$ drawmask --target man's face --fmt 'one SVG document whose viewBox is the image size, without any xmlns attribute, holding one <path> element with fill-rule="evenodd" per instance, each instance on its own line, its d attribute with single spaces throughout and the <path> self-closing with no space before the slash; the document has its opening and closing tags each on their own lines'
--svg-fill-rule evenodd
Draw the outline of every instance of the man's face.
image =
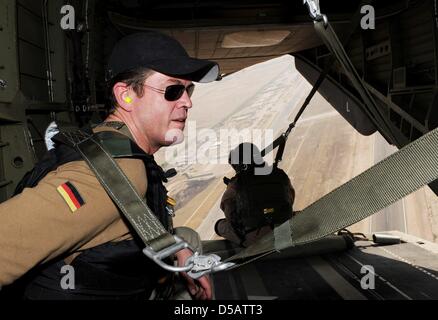
<svg viewBox="0 0 438 320">
<path fill-rule="evenodd" d="M 158 147 L 170 145 L 175 142 L 175 137 L 178 136 L 179 140 L 183 138 L 183 132 L 188 113 L 188 109 L 192 107 L 192 102 L 186 90 L 181 97 L 175 101 L 167 101 L 162 93 L 148 87 L 152 87 L 161 90 L 165 90 L 169 85 L 181 84 L 186 87 L 190 85 L 192 81 L 169 77 L 160 73 L 154 73 L 145 80 L 144 95 L 138 99 L 132 116 L 136 127 L 144 136 L 152 147 Z"/>
</svg>

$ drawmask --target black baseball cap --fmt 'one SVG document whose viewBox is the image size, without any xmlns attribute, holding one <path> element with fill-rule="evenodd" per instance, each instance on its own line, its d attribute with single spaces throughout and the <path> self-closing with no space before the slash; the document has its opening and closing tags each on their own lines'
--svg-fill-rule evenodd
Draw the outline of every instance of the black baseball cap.
<svg viewBox="0 0 438 320">
<path fill-rule="evenodd" d="M 176 40 L 164 34 L 153 31 L 137 33 L 126 36 L 116 43 L 108 62 L 107 73 L 107 81 L 122 72 L 130 70 L 139 67 L 145 67 L 169 76 L 185 79 L 197 82 L 208 82 L 215 81 L 219 76 L 219 67 L 217 63 L 207 60 L 191 58 L 181 44 Z"/>
</svg>

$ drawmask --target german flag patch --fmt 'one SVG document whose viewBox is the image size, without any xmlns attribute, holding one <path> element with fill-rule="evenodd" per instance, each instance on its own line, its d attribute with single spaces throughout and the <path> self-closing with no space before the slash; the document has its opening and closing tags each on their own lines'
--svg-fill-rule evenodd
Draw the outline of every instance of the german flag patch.
<svg viewBox="0 0 438 320">
<path fill-rule="evenodd" d="M 57 190 L 58 192 L 63 198 L 68 205 L 72 213 L 76 211 L 85 204 L 84 200 L 82 198 L 76 188 L 70 182 L 66 182 L 58 187 Z"/>
</svg>

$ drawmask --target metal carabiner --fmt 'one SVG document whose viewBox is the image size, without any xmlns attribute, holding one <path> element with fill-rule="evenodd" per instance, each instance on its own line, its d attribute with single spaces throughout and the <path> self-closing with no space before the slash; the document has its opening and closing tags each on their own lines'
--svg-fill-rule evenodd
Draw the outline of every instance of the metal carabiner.
<svg viewBox="0 0 438 320">
<path fill-rule="evenodd" d="M 150 246 L 143 249 L 143 253 L 152 260 L 164 269 L 173 272 L 188 272 L 193 268 L 194 264 L 187 264 L 183 267 L 179 267 L 165 263 L 163 260 L 168 257 L 178 252 L 183 249 L 188 248 L 193 251 L 194 251 L 189 244 L 177 236 L 173 236 L 176 242 L 172 245 L 157 252 L 150 247 Z"/>
<path fill-rule="evenodd" d="M 143 249 L 143 253 L 165 270 L 173 272 L 186 272 L 192 279 L 197 279 L 206 274 L 225 270 L 235 265 L 232 263 L 220 263 L 221 257 L 215 254 L 205 255 L 201 255 L 192 248 L 189 244 L 174 234 L 175 244 L 172 245 L 157 252 L 150 247 L 150 246 Z M 185 266 L 179 267 L 165 263 L 163 260 L 172 255 L 185 248 L 190 249 L 194 254 L 186 260 Z"/>
<path fill-rule="evenodd" d="M 215 254 L 204 255 L 200 255 L 196 253 L 186 261 L 186 265 L 193 265 L 192 269 L 187 273 L 192 279 L 197 279 L 207 274 L 216 272 L 223 271 L 235 265 L 236 264 L 231 262 L 227 263 L 220 262 L 221 257 Z"/>
<path fill-rule="evenodd" d="M 320 11 L 319 0 L 303 0 L 303 4 L 307 4 L 310 14 L 310 15 L 314 21 L 319 21 L 323 20 L 325 28 L 328 24 L 328 20 L 326 15 L 322 14 L 321 13 Z"/>
</svg>

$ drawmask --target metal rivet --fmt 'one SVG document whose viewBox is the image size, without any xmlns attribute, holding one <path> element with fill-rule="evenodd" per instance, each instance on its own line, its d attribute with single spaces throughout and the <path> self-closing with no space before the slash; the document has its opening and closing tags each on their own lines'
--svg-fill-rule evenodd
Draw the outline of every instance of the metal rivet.
<svg viewBox="0 0 438 320">
<path fill-rule="evenodd" d="M 13 158 L 13 166 L 16 168 L 22 168 L 24 164 L 24 160 L 20 156 Z"/>
</svg>

